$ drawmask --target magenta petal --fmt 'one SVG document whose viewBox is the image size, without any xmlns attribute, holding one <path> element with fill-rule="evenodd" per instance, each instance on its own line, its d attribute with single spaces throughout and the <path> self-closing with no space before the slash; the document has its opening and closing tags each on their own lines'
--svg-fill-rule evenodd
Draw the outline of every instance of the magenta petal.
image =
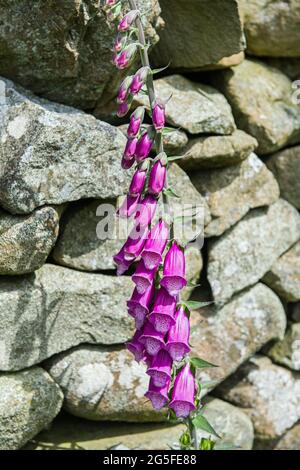
<svg viewBox="0 0 300 470">
<path fill-rule="evenodd" d="M 131 261 L 139 257 L 142 251 L 146 241 L 149 232 L 148 227 L 138 227 L 134 226 L 124 246 L 124 257 L 126 261 Z"/>
<path fill-rule="evenodd" d="M 169 354 L 165 350 L 160 350 L 156 357 L 154 356 L 150 366 L 147 370 L 147 374 L 152 377 L 154 386 L 159 387 L 163 387 L 169 382 L 170 382 L 172 370 L 172 360 Z"/>
<path fill-rule="evenodd" d="M 147 173 L 145 170 L 141 169 L 138 168 L 134 174 L 131 182 L 129 190 L 129 194 L 134 197 L 141 194 L 144 188 Z"/>
<path fill-rule="evenodd" d="M 124 152 L 124 158 L 126 158 L 131 159 L 133 156 L 134 158 L 137 143 L 137 139 L 135 138 L 129 138 L 127 141 L 126 146 Z"/>
<path fill-rule="evenodd" d="M 187 363 L 180 371 L 177 375 L 175 379 L 172 395 L 172 400 L 169 406 L 175 412 L 177 417 L 181 417 L 183 418 L 187 417 L 190 413 L 196 409 L 195 404 L 195 397 L 196 387 L 195 378 Z"/>
<path fill-rule="evenodd" d="M 133 157 L 129 159 L 129 158 L 123 156 L 122 159 L 121 163 L 121 167 L 125 170 L 127 170 L 131 168 L 135 162 L 135 158 Z"/>
<path fill-rule="evenodd" d="M 155 329 L 151 323 L 147 322 L 144 329 L 143 334 L 140 339 L 140 343 L 144 344 L 146 350 L 149 355 L 156 355 L 159 351 L 159 350 L 164 348 L 165 344 L 164 339 L 164 334 L 157 331 Z"/>
<path fill-rule="evenodd" d="M 161 104 L 156 103 L 154 107 L 152 115 L 153 125 L 154 126 L 156 130 L 161 130 L 165 125 L 165 107 Z"/>
<path fill-rule="evenodd" d="M 185 256 L 183 250 L 178 246 L 176 242 L 173 242 L 165 257 L 164 263 L 163 276 L 161 281 L 161 285 L 168 291 L 170 295 L 176 296 L 182 288 L 186 286 L 187 282 L 185 278 Z"/>
<path fill-rule="evenodd" d="M 168 332 L 172 325 L 176 323 L 174 318 L 176 306 L 176 297 L 172 296 L 162 287 L 158 292 L 154 302 L 153 310 L 149 316 L 149 320 L 153 325 L 158 332 L 164 333 Z"/>
<path fill-rule="evenodd" d="M 132 261 L 129 261 L 125 259 L 125 251 L 123 246 L 119 253 L 116 254 L 113 258 L 114 261 L 117 266 L 117 275 L 120 276 L 126 272 L 132 263 Z"/>
<path fill-rule="evenodd" d="M 129 310 L 130 315 L 136 318 L 140 318 L 144 319 L 149 312 L 149 308 L 152 302 L 154 291 L 154 286 L 150 286 L 143 294 L 138 293 L 136 287 L 130 300 L 127 301 L 127 306 Z"/>
<path fill-rule="evenodd" d="M 152 269 L 158 267 L 162 260 L 162 255 L 165 249 L 168 240 L 169 234 L 169 229 L 166 223 L 161 219 L 151 230 L 148 236 L 142 255 L 145 265 L 148 269 Z"/>
<path fill-rule="evenodd" d="M 165 166 L 163 165 L 162 164 L 160 160 L 158 160 L 154 165 L 151 170 L 149 179 L 148 192 L 151 194 L 157 195 L 160 194 L 163 189 L 165 185 L 166 175 L 167 170 Z"/>
<path fill-rule="evenodd" d="M 116 211 L 117 215 L 123 218 L 129 217 L 134 214 L 138 206 L 139 201 L 140 199 L 140 195 L 134 196 L 127 195 L 121 207 Z"/>
<path fill-rule="evenodd" d="M 145 395 L 151 402 L 154 409 L 158 411 L 159 410 L 164 406 L 166 405 L 169 400 L 168 396 L 168 392 L 170 384 L 170 380 L 162 387 L 156 387 L 154 384 L 152 379 L 150 379 L 149 387 L 148 390 Z"/>
<path fill-rule="evenodd" d="M 144 226 L 148 226 L 151 222 L 154 216 L 157 206 L 157 199 L 153 196 L 148 194 L 139 202 L 135 217 L 136 223 L 138 225 Z"/>
<path fill-rule="evenodd" d="M 127 342 L 126 345 L 127 349 L 134 355 L 136 361 L 139 362 L 144 358 L 145 352 L 143 345 L 140 343 L 139 339 L 142 333 L 142 332 L 138 330 L 135 334 L 131 341 Z"/>
<path fill-rule="evenodd" d="M 153 284 L 155 275 L 156 274 L 156 270 L 155 268 L 151 270 L 147 269 L 144 264 L 143 260 L 140 260 L 140 261 L 137 266 L 136 270 L 133 276 L 132 277 L 132 281 L 136 284 L 136 288 L 138 292 L 138 293 L 142 294 Z"/>
<path fill-rule="evenodd" d="M 190 334 L 190 322 L 188 317 L 182 306 L 175 312 L 175 324 L 171 326 L 171 327 L 168 333 L 168 338 L 166 348 L 173 360 L 178 361 L 182 360 L 185 355 L 190 352 L 189 340 Z"/>
<path fill-rule="evenodd" d="M 151 129 L 148 129 L 140 138 L 137 144 L 136 149 L 136 159 L 137 161 L 141 161 L 149 156 L 149 155 L 151 151 L 154 140 Z"/>
</svg>

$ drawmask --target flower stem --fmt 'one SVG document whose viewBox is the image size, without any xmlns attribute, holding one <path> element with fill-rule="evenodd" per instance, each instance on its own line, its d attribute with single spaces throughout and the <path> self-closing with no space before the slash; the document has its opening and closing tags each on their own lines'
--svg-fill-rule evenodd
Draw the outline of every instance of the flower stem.
<svg viewBox="0 0 300 470">
<path fill-rule="evenodd" d="M 193 425 L 191 417 L 189 416 L 187 419 L 189 432 L 192 445 L 195 450 L 198 450 L 198 444 L 197 431 L 194 425 Z"/>
</svg>

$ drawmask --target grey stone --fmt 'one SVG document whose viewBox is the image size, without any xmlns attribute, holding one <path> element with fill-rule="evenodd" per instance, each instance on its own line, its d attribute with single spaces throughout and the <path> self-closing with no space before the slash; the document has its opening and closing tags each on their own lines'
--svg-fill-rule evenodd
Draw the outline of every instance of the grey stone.
<svg viewBox="0 0 300 470">
<path fill-rule="evenodd" d="M 300 423 L 298 423 L 290 429 L 278 439 L 277 439 L 271 447 L 271 450 L 300 450 Z"/>
<path fill-rule="evenodd" d="M 232 135 L 226 136 L 208 136 L 191 139 L 184 150 L 183 158 L 177 162 L 184 170 L 191 171 L 201 169 L 221 168 L 237 164 L 244 160 L 257 148 L 258 144 L 254 138 L 240 130 L 235 130 Z"/>
<path fill-rule="evenodd" d="M 300 300 L 300 241 L 294 245 L 294 246 L 275 261 L 270 270 L 266 274 L 262 280 L 277 293 L 281 297 L 288 302 L 296 302 Z"/>
<path fill-rule="evenodd" d="M 272 66 L 279 69 L 293 81 L 299 79 L 300 79 L 300 58 L 264 58 L 267 62 L 268 63 Z"/>
<path fill-rule="evenodd" d="M 247 52 L 255 56 L 284 57 L 300 57 L 300 6 L 298 0 L 290 0 L 287 2 L 280 0 L 250 0 L 239 0 L 240 11 L 244 21 L 244 26 L 247 43 Z"/>
<path fill-rule="evenodd" d="M 300 322 L 300 302 L 299 302 L 292 305 L 292 311 L 291 316 L 294 322 Z"/>
<path fill-rule="evenodd" d="M 224 96 L 215 89 L 210 86 L 197 83 L 189 80 L 180 75 L 173 75 L 159 79 L 154 82 L 156 92 L 162 101 L 168 101 L 166 108 L 166 119 L 169 124 L 180 127 L 192 134 L 201 134 L 205 133 L 225 135 L 232 133 L 236 128 L 230 107 Z M 134 102 L 136 106 L 139 105 L 149 106 L 148 97 L 143 94 L 139 94 L 135 98 Z"/>
<path fill-rule="evenodd" d="M 18 449 L 42 430 L 46 428 L 60 411 L 63 400 L 63 396 L 59 387 L 45 371 L 37 366 L 31 369 L 15 373 L 0 373 L 0 450 L 14 450 Z"/>
<path fill-rule="evenodd" d="M 23 216 L 21 215 L 13 216 L 0 209 L 0 275 L 8 275 L 21 274 L 33 272 L 44 264 L 54 245 L 58 235 L 59 225 L 59 215 L 55 208 L 49 207 L 44 207 L 33 212 L 32 214 Z"/>
<path fill-rule="evenodd" d="M 282 197 L 283 197 L 300 210 L 300 187 L 299 183 L 300 177 L 300 146 L 296 146 L 284 150 L 273 155 L 268 159 L 266 163 L 268 167 L 273 173 L 279 184 Z"/>
<path fill-rule="evenodd" d="M 166 419 L 167 410 L 157 413 L 144 396 L 150 379 L 146 374 L 146 366 L 135 362 L 132 355 L 122 348 L 118 348 L 82 345 L 48 360 L 45 367 L 61 387 L 65 396 L 65 409 L 72 414 L 83 418 L 97 420 L 133 421 L 162 421 Z M 218 357 L 218 369 L 207 369 L 199 375 L 203 382 L 210 380 L 222 381 L 226 377 L 270 339 L 282 336 L 285 328 L 285 318 L 283 309 L 276 296 L 267 288 L 262 285 L 258 285 L 246 294 L 241 296 L 213 315 L 213 309 L 210 310 L 211 317 L 203 321 L 195 311 L 192 318 L 193 332 L 191 336 L 192 354 L 209 360 Z"/>
<path fill-rule="evenodd" d="M 3 207 L 13 213 L 30 213 L 37 207 L 47 204 L 58 204 L 83 198 L 104 198 L 117 197 L 126 192 L 130 179 L 130 173 L 123 171 L 120 166 L 120 161 L 126 139 L 119 130 L 106 123 L 97 120 L 92 116 L 71 108 L 46 101 L 35 97 L 28 92 L 16 86 L 11 82 L 2 79 L 0 83 L 4 93 L 0 108 L 1 134 L 0 200 Z"/>
<path fill-rule="evenodd" d="M 1 13 L 0 36 L 1 51 L 0 66 L 0 74 L 12 79 L 38 94 L 51 100 L 90 110 L 112 98 L 122 78 L 128 71 L 118 72 L 112 63 L 112 44 L 116 32 L 107 22 L 100 0 L 65 0 L 62 5 L 61 0 L 53 0 L 46 2 L 9 3 L 5 0 L 1 0 L 0 5 Z M 145 26 L 147 40 L 154 44 L 159 39 L 156 30 L 162 25 L 158 0 L 137 0 L 138 6 L 143 14 L 143 22 Z"/>
<path fill-rule="evenodd" d="M 19 370 L 42 361 L 57 353 L 68 349 L 81 343 L 114 344 L 122 343 L 132 336 L 134 325 L 131 317 L 126 312 L 126 300 L 134 287 L 129 277 L 120 278 L 97 274 L 81 273 L 74 270 L 47 264 L 33 274 L 22 277 L 2 278 L 0 284 L 0 317 L 2 326 L 0 336 L 1 351 L 0 360 L 0 370 Z"/>
<path fill-rule="evenodd" d="M 229 70 L 225 70 L 215 74 L 213 82 L 225 95 L 231 105 L 238 128 L 242 129 L 257 139 L 259 146 L 257 151 L 259 155 L 270 154 L 290 144 L 295 144 L 300 141 L 300 119 L 299 106 L 293 98 L 293 90 L 291 81 L 280 71 L 259 61 L 247 60 Z"/>
<path fill-rule="evenodd" d="M 300 416 L 300 374 L 294 373 L 288 370 L 273 364 L 267 357 L 257 356 L 241 367 L 236 375 L 228 379 L 220 385 L 217 391 L 217 395 L 242 408 L 246 412 L 253 422 L 256 438 L 263 442 L 274 439 L 279 437 L 299 420 Z"/>
<path fill-rule="evenodd" d="M 171 60 L 170 69 L 195 70 L 218 67 L 223 59 L 238 55 L 245 47 L 242 26 L 238 8 L 238 2 L 234 0 L 208 2 L 204 0 L 177 0 L 170 6 L 169 0 L 160 0 L 162 11 L 162 16 L 165 21 L 165 27 L 160 32 L 160 41 L 153 50 L 152 58 L 157 67 L 163 67 Z"/>
<path fill-rule="evenodd" d="M 208 203 L 212 218 L 211 222 L 205 227 L 205 232 L 206 236 L 218 236 L 236 223 L 249 212 L 250 209 L 272 204 L 278 200 L 279 196 L 279 190 L 278 185 L 274 177 L 261 160 L 253 153 L 247 159 L 237 165 L 222 169 L 206 170 L 192 173 L 191 179 L 196 188 L 206 199 Z"/>
<path fill-rule="evenodd" d="M 300 238 L 300 216 L 296 209 L 281 198 L 268 208 L 254 209 L 248 214 L 235 226 L 219 239 L 210 241 L 209 246 L 208 277 L 213 293 L 216 303 L 225 303 L 235 293 L 255 283 L 267 273 L 279 256 L 289 249 Z"/>
<path fill-rule="evenodd" d="M 300 323 L 294 323 L 290 324 L 283 339 L 272 344 L 266 347 L 264 351 L 273 361 L 281 365 L 286 366 L 293 370 L 300 371 Z"/>
</svg>

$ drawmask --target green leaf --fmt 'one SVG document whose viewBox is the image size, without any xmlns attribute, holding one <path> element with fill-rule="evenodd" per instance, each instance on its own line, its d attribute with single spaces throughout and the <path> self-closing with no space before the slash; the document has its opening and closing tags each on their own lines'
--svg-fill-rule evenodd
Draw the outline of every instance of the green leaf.
<svg viewBox="0 0 300 470">
<path fill-rule="evenodd" d="M 174 192 L 172 188 L 168 187 L 170 188 L 165 188 L 163 191 L 164 195 L 168 197 L 180 198 L 180 196 L 179 196 Z"/>
<path fill-rule="evenodd" d="M 213 302 L 211 301 L 207 302 L 189 301 L 184 301 L 186 302 L 182 302 L 182 305 L 186 307 L 190 310 L 194 310 L 199 309 L 212 304 Z"/>
<path fill-rule="evenodd" d="M 215 436 L 218 438 L 221 438 L 203 415 L 200 414 L 193 418 L 192 422 L 195 427 Z"/>
<path fill-rule="evenodd" d="M 155 69 L 152 70 L 152 74 L 154 75 L 162 72 L 167 69 L 170 65 L 171 62 L 169 62 L 166 66 L 161 68 Z"/>
<path fill-rule="evenodd" d="M 177 129 L 168 127 L 164 127 L 162 130 L 162 133 L 165 134 L 173 133 L 173 132 L 177 131 Z"/>
<path fill-rule="evenodd" d="M 213 368 L 218 367 L 218 366 L 211 363 L 200 358 L 194 357 L 193 359 L 192 357 L 190 361 L 193 366 L 197 368 Z"/>
</svg>

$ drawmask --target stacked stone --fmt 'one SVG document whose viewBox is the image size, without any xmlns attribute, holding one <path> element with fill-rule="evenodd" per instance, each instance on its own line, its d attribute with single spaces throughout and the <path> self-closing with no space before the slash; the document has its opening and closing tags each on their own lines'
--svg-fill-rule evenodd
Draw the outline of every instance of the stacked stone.
<svg viewBox="0 0 300 470">
<path fill-rule="evenodd" d="M 130 183 L 131 173 L 120 170 L 120 163 L 125 144 L 124 129 L 113 126 L 113 100 L 123 75 L 109 63 L 114 32 L 109 30 L 98 0 L 54 3 L 53 9 L 34 2 L 23 8 L 0 1 L 3 18 L 0 27 L 1 54 L 0 59 L 0 207 L 0 448 L 54 448 L 58 438 L 64 448 L 77 440 L 79 448 L 106 448 L 121 443 L 128 447 L 153 449 L 173 446 L 182 431 L 181 425 L 166 429 L 166 412 L 155 412 L 144 396 L 148 383 L 143 364 L 136 364 L 123 345 L 133 334 L 134 324 L 126 312 L 126 300 L 133 287 L 129 277 L 117 278 L 112 257 L 124 243 L 121 239 L 99 240 L 96 232 L 105 214 L 96 211 L 103 202 L 118 206 Z M 206 414 L 224 442 L 246 449 L 256 448 L 271 449 L 300 449 L 300 104 L 292 81 L 300 77 L 299 1 L 291 1 L 286 9 L 280 1 L 252 0 L 226 1 L 176 0 L 170 9 L 168 0 L 140 0 L 155 67 L 163 67 L 172 59 L 171 66 L 154 83 L 162 99 L 172 97 L 167 106 L 167 123 L 176 130 L 164 136 L 167 154 L 184 156 L 170 170 L 169 185 L 182 199 L 172 199 L 175 211 L 186 202 L 203 207 L 205 243 L 201 251 L 194 245 L 187 252 L 188 280 L 202 284 L 193 291 L 193 298 L 215 302 L 192 314 L 192 353 L 220 366 L 199 373 L 208 394 Z M 136 97 L 134 106 L 147 105 L 144 95 Z M 52 430 L 35 436 L 56 418 Z M 103 421 L 121 421 L 126 424 L 103 425 Z M 185 300 L 192 294 L 190 286 L 184 292 Z"/>
</svg>

